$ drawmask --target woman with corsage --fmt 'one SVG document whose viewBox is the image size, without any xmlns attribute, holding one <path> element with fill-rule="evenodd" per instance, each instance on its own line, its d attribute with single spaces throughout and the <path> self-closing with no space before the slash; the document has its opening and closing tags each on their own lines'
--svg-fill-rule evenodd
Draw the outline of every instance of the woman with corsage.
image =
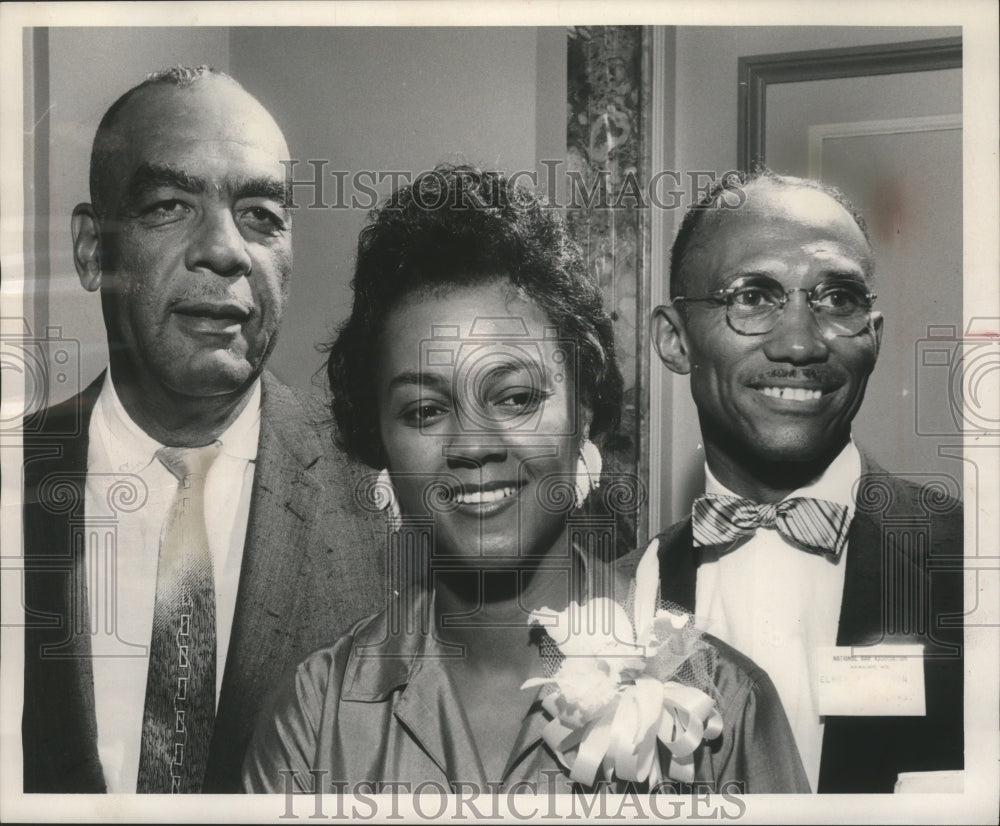
<svg viewBox="0 0 1000 826">
<path fill-rule="evenodd" d="M 329 350 L 328 372 L 334 396 L 333 409 L 344 446 L 374 469 L 367 494 L 386 511 L 388 544 L 402 571 L 386 610 L 360 621 L 336 643 L 313 654 L 280 686 L 273 707 L 259 720 L 244 767 L 244 788 L 256 792 L 333 790 L 412 789 L 430 780 L 444 787 L 559 792 L 610 783 L 609 789 L 679 789 L 692 781 L 725 792 L 806 792 L 809 788 L 781 705 L 767 675 L 734 650 L 694 629 L 691 618 L 657 605 L 655 546 L 640 563 L 635 581 L 597 554 L 587 535 L 586 502 L 601 482 L 599 442 L 616 425 L 622 393 L 610 322 L 599 292 L 558 215 L 500 174 L 443 165 L 393 193 L 360 234 L 352 313 Z"/>
</svg>

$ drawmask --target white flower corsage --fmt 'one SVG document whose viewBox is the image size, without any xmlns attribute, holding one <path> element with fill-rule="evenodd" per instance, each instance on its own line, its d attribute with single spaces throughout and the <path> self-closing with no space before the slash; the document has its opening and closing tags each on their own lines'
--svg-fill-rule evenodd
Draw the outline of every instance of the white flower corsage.
<svg viewBox="0 0 1000 826">
<path fill-rule="evenodd" d="M 671 754 L 665 777 L 688 783 L 694 780 L 694 754 L 703 741 L 719 737 L 723 722 L 710 694 L 678 679 L 700 671 L 696 664 L 711 652 L 688 614 L 653 607 L 637 593 L 634 603 L 637 620 L 634 624 L 622 606 L 608 598 L 594 598 L 581 604 L 573 602 L 562 612 L 541 609 L 530 616 L 533 622 L 547 629 L 562 656 L 554 675 L 526 680 L 521 689 L 548 685 L 553 689 L 542 698 L 542 706 L 551 719 L 541 735 L 569 771 L 571 780 L 589 787 L 602 767 L 604 778 L 649 783 L 651 788 L 663 779 L 656 742 L 661 742 Z M 702 663 L 700 678 L 693 681 L 710 685 L 710 675 Z"/>
</svg>

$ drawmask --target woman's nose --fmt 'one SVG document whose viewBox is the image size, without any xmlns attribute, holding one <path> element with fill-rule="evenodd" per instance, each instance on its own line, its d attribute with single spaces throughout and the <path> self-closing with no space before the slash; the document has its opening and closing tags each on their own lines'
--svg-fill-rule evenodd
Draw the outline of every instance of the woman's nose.
<svg viewBox="0 0 1000 826">
<path fill-rule="evenodd" d="M 495 435 L 485 433 L 480 436 L 473 438 L 463 436 L 455 439 L 443 446 L 443 452 L 449 467 L 456 468 L 481 467 L 490 462 L 502 462 L 507 459 L 508 449 L 501 439 Z"/>
</svg>

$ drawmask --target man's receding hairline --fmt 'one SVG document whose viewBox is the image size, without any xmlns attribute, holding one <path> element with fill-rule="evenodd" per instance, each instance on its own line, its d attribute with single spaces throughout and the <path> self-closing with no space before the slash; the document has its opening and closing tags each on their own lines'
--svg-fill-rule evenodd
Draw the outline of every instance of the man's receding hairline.
<svg viewBox="0 0 1000 826">
<path fill-rule="evenodd" d="M 822 188 L 810 186 L 801 179 L 784 176 L 762 176 L 751 180 L 743 185 L 743 191 L 748 199 L 736 209 L 725 209 L 719 208 L 708 211 L 696 225 L 685 246 L 678 270 L 678 283 L 687 285 L 690 277 L 689 268 L 689 260 L 694 253 L 711 241 L 704 238 L 705 234 L 724 231 L 728 219 L 735 220 L 741 218 L 754 217 L 756 205 L 752 203 L 750 194 L 753 190 L 770 189 L 777 193 L 798 191 L 820 195 L 824 197 L 839 209 L 858 233 L 867 251 L 870 266 L 865 276 L 870 279 L 874 277 L 874 251 L 865 229 L 859 224 L 855 215 L 830 192 Z"/>
<path fill-rule="evenodd" d="M 835 206 L 846 218 L 849 224 L 855 228 L 870 251 L 872 246 L 865 232 L 848 208 L 827 191 L 806 185 L 798 181 L 787 181 L 764 178 L 758 178 L 749 182 L 742 188 L 747 197 L 746 202 L 734 209 L 716 209 L 709 211 L 696 226 L 691 239 L 696 239 L 707 229 L 718 229 L 725 225 L 727 218 L 737 219 L 757 217 L 757 212 L 769 199 L 761 199 L 754 201 L 751 193 L 755 190 L 772 190 L 778 197 L 782 194 L 795 192 L 812 193 L 822 197 Z M 786 210 L 789 215 L 807 215 L 810 213 L 797 210 Z"/>
<path fill-rule="evenodd" d="M 671 246 L 669 272 L 669 292 L 671 296 L 679 296 L 689 251 L 703 225 L 708 223 L 715 212 L 729 213 L 741 210 L 747 202 L 747 190 L 756 184 L 770 183 L 777 190 L 791 191 L 796 189 L 821 192 L 829 197 L 846 211 L 863 236 L 869 254 L 870 264 L 869 277 L 874 277 L 874 251 L 867 223 L 855 204 L 838 187 L 819 180 L 777 173 L 765 166 L 759 166 L 751 171 L 735 171 L 724 174 L 696 203 L 691 205 L 683 217 Z"/>
<path fill-rule="evenodd" d="M 191 70 L 181 67 L 161 72 L 152 73 L 143 81 L 122 94 L 106 111 L 96 132 L 91 151 L 90 166 L 90 195 L 92 204 L 102 218 L 106 213 L 105 193 L 109 185 L 113 160 L 121 152 L 121 147 L 113 144 L 122 139 L 135 124 L 135 114 L 131 111 L 149 95 L 158 93 L 159 89 L 195 92 L 209 82 L 225 83 L 242 94 L 271 124 L 287 147 L 287 142 L 279 125 L 266 107 L 237 80 L 227 73 L 204 67 Z M 183 72 L 179 80 L 174 73 Z"/>
<path fill-rule="evenodd" d="M 165 92 L 183 92 L 194 93 L 206 83 L 215 82 L 227 83 L 233 88 L 243 93 L 247 98 L 255 103 L 262 111 L 267 112 L 263 105 L 237 81 L 229 75 L 222 73 L 214 73 L 201 75 L 184 84 L 176 84 L 165 81 L 157 81 L 141 84 L 135 87 L 127 93 L 128 97 L 123 104 L 114 114 L 108 123 L 102 125 L 98 135 L 102 132 L 120 133 L 116 128 L 133 107 L 150 95 Z"/>
</svg>

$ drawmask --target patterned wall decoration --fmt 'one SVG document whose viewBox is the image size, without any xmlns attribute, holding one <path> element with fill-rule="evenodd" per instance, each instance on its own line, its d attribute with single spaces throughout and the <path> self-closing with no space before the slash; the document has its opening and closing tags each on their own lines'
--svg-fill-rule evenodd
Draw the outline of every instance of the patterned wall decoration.
<svg viewBox="0 0 1000 826">
<path fill-rule="evenodd" d="M 649 31 L 639 26 L 571 27 L 568 32 L 567 221 L 604 293 L 605 303 L 614 320 L 618 353 L 626 390 L 621 428 L 606 443 L 603 451 L 607 469 L 617 477 L 640 481 L 641 485 L 621 486 L 611 506 L 630 535 L 622 537 L 627 546 L 645 542 L 648 531 L 646 499 L 648 461 L 645 455 L 648 407 L 647 368 L 649 355 L 647 317 L 649 288 L 648 267 L 649 212 L 645 198 L 649 166 L 646 114 L 649 110 Z"/>
</svg>

